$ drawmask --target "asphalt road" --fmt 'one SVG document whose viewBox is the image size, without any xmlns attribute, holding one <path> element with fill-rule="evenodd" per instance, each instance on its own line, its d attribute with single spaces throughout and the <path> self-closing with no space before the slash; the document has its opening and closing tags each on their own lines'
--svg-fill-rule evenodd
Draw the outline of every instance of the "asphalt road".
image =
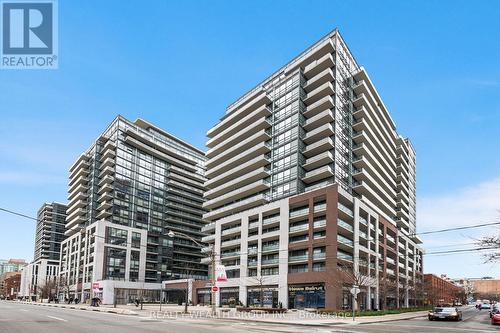
<svg viewBox="0 0 500 333">
<path fill-rule="evenodd" d="M 353 333 L 364 332 L 368 333 L 417 332 L 433 333 L 437 332 L 450 333 L 454 332 L 461 333 L 500 332 L 500 326 L 490 326 L 488 312 L 484 310 L 480 312 L 474 309 L 464 309 L 463 314 L 464 320 L 460 322 L 445 322 L 429 321 L 425 318 L 387 322 L 375 324 L 349 325 L 338 325 L 327 327 L 312 327 L 306 326 L 266 324 L 262 323 L 204 319 L 174 319 L 160 320 L 138 316 L 130 316 L 96 312 L 37 306 L 12 302 L 0 302 L 0 333 L 80 333 L 84 332 L 101 333 L 157 332 L 170 333 L 212 333 L 274 332 L 283 333 L 299 332 L 316 333 Z"/>
</svg>

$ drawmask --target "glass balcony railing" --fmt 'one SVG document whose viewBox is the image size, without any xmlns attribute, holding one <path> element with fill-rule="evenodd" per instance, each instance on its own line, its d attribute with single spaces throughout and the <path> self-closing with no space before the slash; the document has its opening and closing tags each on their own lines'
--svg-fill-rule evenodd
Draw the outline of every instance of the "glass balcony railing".
<svg viewBox="0 0 500 333">
<path fill-rule="evenodd" d="M 342 244 L 352 247 L 353 247 L 354 243 L 353 240 L 351 240 L 341 235 L 337 235 L 337 241 Z"/>
<path fill-rule="evenodd" d="M 353 232 L 353 226 L 350 224 L 340 219 L 338 219 L 338 225 L 343 228 L 351 232 Z"/>
<path fill-rule="evenodd" d="M 304 230 L 308 230 L 309 228 L 309 224 L 307 223 L 305 224 L 290 226 L 289 231 L 292 232 L 300 231 Z"/>
<path fill-rule="evenodd" d="M 313 226 L 314 228 L 318 228 L 326 226 L 326 220 L 318 220 L 313 222 Z"/>
<path fill-rule="evenodd" d="M 326 253 L 324 252 L 320 252 L 318 253 L 313 253 L 313 259 L 325 259 L 326 257 Z"/>
<path fill-rule="evenodd" d="M 263 245 L 262 247 L 262 251 L 269 251 L 278 250 L 279 248 L 279 244 L 274 244 L 270 245 Z"/>
<path fill-rule="evenodd" d="M 352 217 L 354 216 L 353 211 L 354 210 L 352 210 L 346 206 L 342 204 L 339 201 L 338 206 L 339 210 L 343 211 L 343 212 Z"/>
<path fill-rule="evenodd" d="M 308 255 L 306 254 L 304 255 L 299 255 L 293 256 L 289 256 L 289 262 L 290 262 L 307 261 L 308 259 Z"/>
<path fill-rule="evenodd" d="M 309 209 L 308 207 L 293 211 L 290 211 L 289 215 L 291 219 L 292 218 L 295 217 L 309 214 Z"/>
<path fill-rule="evenodd" d="M 339 251 L 337 253 L 337 258 L 343 260 L 349 261 L 353 261 L 353 256 L 349 254 Z"/>
</svg>

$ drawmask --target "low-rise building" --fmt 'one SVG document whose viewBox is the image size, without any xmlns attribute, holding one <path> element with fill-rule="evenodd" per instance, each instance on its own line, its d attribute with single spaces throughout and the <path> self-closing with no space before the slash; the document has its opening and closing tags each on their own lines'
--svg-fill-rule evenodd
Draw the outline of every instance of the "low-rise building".
<svg viewBox="0 0 500 333">
<path fill-rule="evenodd" d="M 1 298 L 4 298 L 10 300 L 16 300 L 20 291 L 21 273 L 17 272 L 8 272 L 3 275 L 2 286 L 0 293 Z"/>
<path fill-rule="evenodd" d="M 432 274 L 424 274 L 424 284 L 425 298 L 426 304 L 431 305 L 451 305 L 455 304 L 459 302 L 463 302 L 465 296 L 464 289 L 451 281 L 444 276 L 439 277 L 439 276 Z"/>
</svg>

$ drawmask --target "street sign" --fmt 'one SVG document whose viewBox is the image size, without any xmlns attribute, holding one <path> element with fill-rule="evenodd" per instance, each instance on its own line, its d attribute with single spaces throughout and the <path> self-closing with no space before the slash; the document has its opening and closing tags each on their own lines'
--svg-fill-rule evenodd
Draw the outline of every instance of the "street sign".
<svg viewBox="0 0 500 333">
<path fill-rule="evenodd" d="M 220 289 L 216 286 L 212 286 L 211 290 L 213 291 L 211 292 L 216 292 Z"/>
<path fill-rule="evenodd" d="M 92 288 L 94 292 L 99 292 L 100 288 L 100 286 L 98 282 L 96 283 L 92 283 Z"/>
<path fill-rule="evenodd" d="M 354 286 L 350 289 L 350 293 L 354 296 L 358 296 L 356 295 L 360 292 L 360 288 L 356 285 L 352 285 Z"/>
</svg>

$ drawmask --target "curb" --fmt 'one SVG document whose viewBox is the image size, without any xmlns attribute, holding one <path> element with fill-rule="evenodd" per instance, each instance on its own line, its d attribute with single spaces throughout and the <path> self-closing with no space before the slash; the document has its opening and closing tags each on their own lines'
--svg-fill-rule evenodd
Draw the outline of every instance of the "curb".
<svg viewBox="0 0 500 333">
<path fill-rule="evenodd" d="M 22 304 L 41 306 L 59 308 L 66 309 L 70 309 L 87 311 L 92 311 L 99 312 L 116 314 L 121 315 L 125 315 L 136 316 L 139 314 L 129 310 L 124 310 L 120 311 L 118 308 L 117 310 L 106 308 L 92 308 L 81 306 L 80 307 L 76 306 L 63 306 L 59 305 L 42 303 L 28 302 L 19 302 Z"/>
</svg>

